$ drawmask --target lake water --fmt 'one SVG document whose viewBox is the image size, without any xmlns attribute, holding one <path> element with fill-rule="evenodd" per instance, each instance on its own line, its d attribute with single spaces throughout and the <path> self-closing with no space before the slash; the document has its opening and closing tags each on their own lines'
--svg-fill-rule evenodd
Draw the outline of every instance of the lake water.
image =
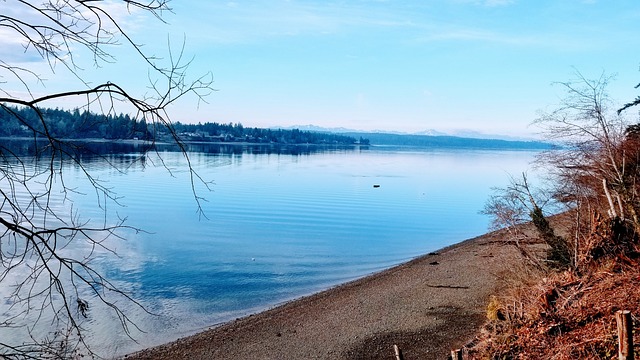
<svg viewBox="0 0 640 360">
<path fill-rule="evenodd" d="M 125 302 L 119 303 L 144 332 L 131 328 L 135 343 L 123 335 L 116 317 L 98 306 L 92 307 L 84 327 L 88 329 L 89 341 L 102 356 L 122 354 L 182 337 L 219 323 L 239 317 L 379 271 L 426 253 L 486 232 L 490 218 L 479 214 L 493 187 L 506 185 L 509 176 L 527 170 L 536 153 L 531 151 L 444 150 L 380 147 L 333 149 L 218 146 L 192 146 L 189 155 L 193 167 L 203 179 L 215 181 L 210 192 L 196 182 L 196 192 L 207 199 L 201 203 L 205 217 L 199 217 L 184 159 L 181 154 L 167 150 L 160 153 L 171 174 L 151 155 L 143 166 L 138 162 L 119 173 L 99 162 L 86 162 L 92 173 L 117 193 L 123 206 L 107 203 L 108 214 L 129 218 L 126 224 L 142 228 L 147 232 L 126 232 L 126 242 L 113 239 L 108 243 L 121 257 L 99 252 L 94 264 L 116 283 L 147 307 L 151 315 Z M 96 200 L 78 169 L 70 166 L 68 184 L 87 196 L 73 196 L 73 205 L 83 219 L 99 219 L 103 216 L 96 208 Z M 133 157 L 135 153 L 120 149 L 109 157 L 117 162 Z"/>
</svg>

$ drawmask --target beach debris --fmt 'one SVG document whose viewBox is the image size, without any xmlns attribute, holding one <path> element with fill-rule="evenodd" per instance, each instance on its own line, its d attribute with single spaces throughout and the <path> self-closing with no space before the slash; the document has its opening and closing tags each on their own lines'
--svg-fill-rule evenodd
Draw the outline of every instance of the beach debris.
<svg viewBox="0 0 640 360">
<path fill-rule="evenodd" d="M 434 262 L 430 262 L 429 265 L 439 265 L 439 262 L 437 261 L 432 261 Z"/>
<path fill-rule="evenodd" d="M 469 289 L 469 287 L 467 286 L 448 285 L 432 285 L 428 284 L 425 286 L 432 288 L 437 288 L 456 289 Z"/>
<path fill-rule="evenodd" d="M 398 346 L 394 344 L 393 346 L 395 358 L 397 360 L 403 360 L 403 357 L 402 352 Z"/>
<path fill-rule="evenodd" d="M 463 360 L 463 349 L 453 349 L 455 350 L 451 350 L 451 359 L 454 360 Z"/>
</svg>

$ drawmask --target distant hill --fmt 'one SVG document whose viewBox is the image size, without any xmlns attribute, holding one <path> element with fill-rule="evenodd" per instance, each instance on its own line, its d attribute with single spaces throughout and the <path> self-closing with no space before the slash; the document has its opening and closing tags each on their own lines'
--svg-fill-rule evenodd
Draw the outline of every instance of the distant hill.
<svg viewBox="0 0 640 360">
<path fill-rule="evenodd" d="M 491 149 L 526 149 L 537 150 L 552 149 L 554 145 L 537 140 L 529 139 L 524 139 L 502 135 L 493 135 L 485 134 L 475 131 L 463 131 L 453 134 L 449 134 L 439 131 L 433 129 L 411 134 L 402 132 L 382 131 L 362 131 L 340 127 L 334 128 L 326 128 L 310 124 L 287 127 L 283 127 L 280 129 L 296 129 L 313 132 L 326 133 L 336 133 L 358 139 L 359 138 L 368 139 L 371 145 L 388 145 L 442 148 Z"/>
<path fill-rule="evenodd" d="M 306 125 L 296 125 L 284 127 L 275 126 L 269 128 L 276 129 L 297 129 L 303 131 L 323 132 L 344 134 L 347 133 L 370 134 L 368 133 L 383 134 L 410 135 L 443 136 L 449 136 L 463 138 L 491 139 L 513 141 L 540 141 L 532 136 L 521 136 L 487 133 L 469 129 L 462 129 L 447 131 L 442 131 L 434 129 L 428 129 L 416 132 L 391 131 L 387 130 L 370 130 L 352 129 L 341 127 L 323 127 L 311 124 Z"/>
<path fill-rule="evenodd" d="M 532 141 L 510 140 L 494 139 L 472 138 L 443 135 L 420 135 L 398 134 L 383 133 L 363 132 L 346 132 L 341 134 L 343 135 L 358 138 L 362 137 L 368 139 L 372 145 L 389 145 L 408 146 L 423 147 L 446 148 L 485 149 L 528 149 L 537 150 L 550 149 L 555 147 L 551 144 L 539 141 Z"/>
</svg>

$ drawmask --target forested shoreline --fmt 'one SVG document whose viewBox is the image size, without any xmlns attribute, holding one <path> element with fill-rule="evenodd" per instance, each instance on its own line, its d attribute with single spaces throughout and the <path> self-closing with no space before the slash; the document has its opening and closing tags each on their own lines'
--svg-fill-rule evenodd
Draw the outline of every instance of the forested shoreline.
<svg viewBox="0 0 640 360">
<path fill-rule="evenodd" d="M 174 135 L 184 142 L 200 143 L 242 143 L 298 145 L 392 145 L 416 147 L 506 149 L 549 149 L 553 145 L 539 141 L 525 141 L 420 135 L 362 132 L 339 133 L 293 129 L 277 129 L 246 127 L 239 123 L 225 123 L 210 122 L 194 124 L 172 123 L 170 128 L 149 123 L 126 114 L 112 115 L 99 115 L 88 111 L 55 109 L 45 108 L 41 110 L 43 122 L 34 109 L 0 104 L 0 138 L 23 138 L 44 137 L 48 134 L 61 139 L 96 139 L 113 141 L 124 140 L 141 140 L 159 142 L 165 141 L 170 143 L 175 140 Z"/>
<path fill-rule="evenodd" d="M 36 134 L 49 134 L 58 138 L 75 139 L 138 140 L 156 140 L 171 139 L 173 135 L 165 128 L 159 128 L 153 124 L 149 124 L 143 119 L 137 119 L 127 114 L 111 115 L 100 115 L 88 111 L 55 109 L 40 109 L 44 123 L 34 109 L 0 104 L 0 137 L 18 138 L 23 137 L 31 138 Z M 172 124 L 172 131 L 184 141 L 207 142 L 240 142 L 290 144 L 368 145 L 370 140 L 366 139 L 331 133 L 304 131 L 298 130 L 270 129 L 245 127 L 239 123 L 229 123 L 225 124 L 214 122 L 187 124 L 176 122 Z"/>
</svg>

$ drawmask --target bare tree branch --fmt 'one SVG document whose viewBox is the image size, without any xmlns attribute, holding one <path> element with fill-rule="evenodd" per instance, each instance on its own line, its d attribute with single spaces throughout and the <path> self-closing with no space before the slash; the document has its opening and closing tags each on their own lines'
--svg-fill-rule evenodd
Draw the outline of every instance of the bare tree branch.
<svg viewBox="0 0 640 360">
<path fill-rule="evenodd" d="M 537 161 L 544 168 L 552 185 L 550 195 L 556 204 L 562 204 L 576 213 L 572 237 L 557 236 L 542 212 L 543 206 L 539 205 L 538 196 L 534 195 L 525 177 L 520 181 L 513 181 L 510 187 L 499 190 L 489 202 L 485 211 L 493 215 L 495 224 L 508 227 L 527 221 L 527 214 L 538 231 L 538 236 L 546 242 L 551 252 L 547 252 L 547 259 L 554 257 L 561 262 L 571 262 L 575 268 L 588 266 L 590 261 L 634 248 L 634 241 L 640 237 L 640 191 L 637 180 L 640 173 L 640 137 L 637 126 L 629 126 L 627 120 L 618 112 L 610 110 L 611 103 L 605 90 L 611 78 L 603 74 L 592 81 L 576 71 L 576 81 L 558 83 L 566 92 L 557 109 L 542 114 L 535 123 L 543 128 L 543 135 L 562 146 L 562 150 L 542 152 Z"/>
<path fill-rule="evenodd" d="M 192 190 L 198 213 L 203 216 L 201 203 L 205 199 L 195 191 L 199 183 L 208 189 L 211 183 L 200 177 L 191 166 L 187 150 L 175 130 L 167 111 L 168 107 L 187 96 L 195 96 L 198 103 L 211 93 L 211 73 L 191 80 L 186 74 L 191 62 L 184 59 L 184 45 L 174 54 L 169 43 L 168 64 L 163 66 L 155 55 L 146 54 L 127 32 L 111 6 L 115 5 L 126 8 L 127 13 L 142 12 L 161 20 L 163 13 L 171 11 L 167 0 L 132 1 L 74 0 L 5 0 L 0 11 L 0 31 L 15 37 L 14 45 L 22 48 L 23 53 L 36 53 L 49 67 L 53 76 L 57 65 L 61 65 L 81 81 L 81 88 L 37 96 L 32 87 L 45 81 L 44 75 L 24 65 L 17 65 L 6 59 L 0 59 L 0 109 L 11 115 L 16 122 L 29 132 L 32 152 L 26 154 L 0 144 L 0 284 L 11 290 L 9 297 L 3 300 L 10 305 L 11 315 L 0 320 L 0 327 L 22 328 L 28 331 L 30 339 L 16 344 L 0 343 L 0 357 L 25 359 L 72 357 L 83 351 L 91 352 L 84 338 L 83 319 L 90 315 L 95 301 L 106 305 L 119 320 L 126 335 L 136 325 L 122 309 L 119 301 L 123 300 L 141 307 L 140 303 L 105 276 L 92 261 L 99 252 L 118 256 L 109 246 L 110 241 L 121 239 L 129 232 L 137 232 L 141 229 L 127 225 L 125 218 L 107 216 L 107 204 L 119 204 L 119 196 L 103 180 L 94 176 L 81 157 L 88 149 L 81 144 L 60 137 L 52 131 L 50 122 L 43 110 L 47 105 L 63 99 L 83 98 L 85 109 L 97 108 L 105 115 L 115 114 L 123 103 L 133 110 L 133 117 L 141 121 L 156 134 L 165 131 L 184 155 L 189 170 Z M 84 77 L 85 65 L 94 66 L 117 61 L 110 49 L 121 42 L 128 46 L 149 69 L 149 93 L 136 95 L 121 85 L 107 81 L 91 87 Z M 78 191 L 67 183 L 67 169 L 72 163 L 93 188 L 97 203 L 104 215 L 102 220 L 82 219 L 68 199 Z M 89 51 L 93 56 L 91 64 L 81 64 L 74 55 L 78 49 Z M 128 164 L 116 164 L 102 154 L 91 154 L 118 172 Z M 36 119 L 24 118 L 15 107 L 31 109 Z M 155 149 L 157 137 L 153 136 L 141 156 Z M 38 334 L 44 324 L 56 330 L 51 336 Z M 18 81 L 24 92 L 8 87 L 9 78 Z M 84 246 L 84 252 L 76 253 L 69 250 Z M 160 156 L 160 163 L 168 169 Z"/>
</svg>

